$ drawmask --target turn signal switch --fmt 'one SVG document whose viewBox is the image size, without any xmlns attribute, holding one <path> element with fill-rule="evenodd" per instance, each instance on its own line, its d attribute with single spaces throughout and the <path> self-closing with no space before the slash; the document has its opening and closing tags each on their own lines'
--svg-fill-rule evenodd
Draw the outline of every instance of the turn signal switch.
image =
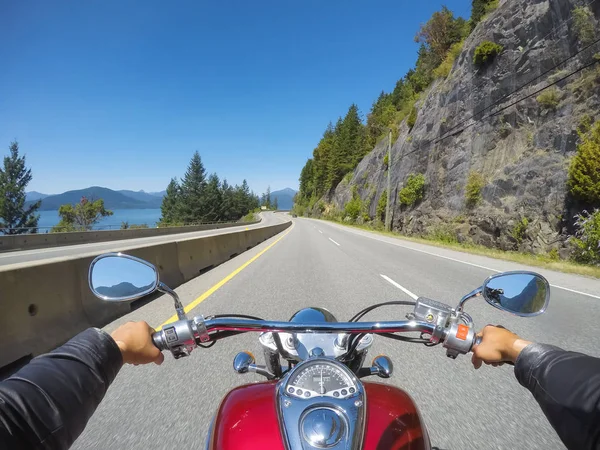
<svg viewBox="0 0 600 450">
<path fill-rule="evenodd" d="M 274 374 L 270 373 L 266 367 L 266 366 L 255 365 L 255 359 L 251 352 L 239 352 L 235 357 L 233 361 L 233 367 L 236 372 L 240 374 L 245 374 L 249 372 L 253 372 L 266 377 L 267 379 L 271 380 L 275 378 Z"/>
<path fill-rule="evenodd" d="M 376 375 L 382 378 L 386 379 L 391 377 L 393 373 L 393 364 L 390 358 L 384 355 L 380 355 L 373 359 L 372 365 L 370 369 L 370 375 Z"/>
</svg>

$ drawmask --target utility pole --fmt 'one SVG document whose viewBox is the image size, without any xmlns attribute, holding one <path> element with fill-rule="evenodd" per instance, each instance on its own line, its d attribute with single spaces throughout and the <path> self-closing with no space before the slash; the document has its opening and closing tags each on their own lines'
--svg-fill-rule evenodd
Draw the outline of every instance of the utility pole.
<svg viewBox="0 0 600 450">
<path fill-rule="evenodd" d="M 392 131 L 391 127 L 389 131 L 388 148 L 388 156 L 387 179 L 387 199 L 386 204 L 385 227 L 386 231 L 390 231 L 391 227 L 391 216 L 390 212 L 391 198 L 391 178 L 392 156 L 392 151 L 391 153 L 392 145 Z"/>
</svg>

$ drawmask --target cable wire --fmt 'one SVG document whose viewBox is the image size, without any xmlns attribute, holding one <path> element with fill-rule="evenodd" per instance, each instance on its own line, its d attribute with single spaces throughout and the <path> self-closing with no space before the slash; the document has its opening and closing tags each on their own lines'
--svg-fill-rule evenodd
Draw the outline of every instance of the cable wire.
<svg viewBox="0 0 600 450">
<path fill-rule="evenodd" d="M 480 119 L 477 119 L 472 123 L 466 126 L 459 130 L 445 136 L 432 143 L 436 144 L 448 138 L 459 134 L 471 127 L 477 123 L 482 121 L 486 119 L 497 115 L 509 108 L 525 100 L 534 96 L 572 76 L 600 62 L 600 60 L 595 60 L 590 63 L 583 66 L 563 77 L 557 80 L 542 88 L 537 90 L 532 93 L 525 96 L 511 103 L 504 107 L 485 116 Z"/>
<path fill-rule="evenodd" d="M 446 139 L 446 137 L 453 135 L 451 132 L 459 126 L 474 118 L 478 115 L 496 106 L 509 97 L 517 93 L 529 85 L 551 72 L 555 70 L 594 45 L 600 42 L 600 38 L 599 38 L 574 54 L 563 60 L 558 64 L 523 84 L 511 92 L 506 94 L 490 105 L 474 113 L 448 130 L 446 130 L 446 135 L 433 142 L 434 144 Z"/>
</svg>

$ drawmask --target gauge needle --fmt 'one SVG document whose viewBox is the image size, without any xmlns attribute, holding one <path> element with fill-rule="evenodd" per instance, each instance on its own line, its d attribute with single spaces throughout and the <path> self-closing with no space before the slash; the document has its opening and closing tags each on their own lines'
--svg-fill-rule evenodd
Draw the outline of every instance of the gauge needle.
<svg viewBox="0 0 600 450">
<path fill-rule="evenodd" d="M 323 380 L 323 369 L 321 369 L 321 373 L 320 390 L 320 394 L 325 394 L 326 392 Z"/>
</svg>

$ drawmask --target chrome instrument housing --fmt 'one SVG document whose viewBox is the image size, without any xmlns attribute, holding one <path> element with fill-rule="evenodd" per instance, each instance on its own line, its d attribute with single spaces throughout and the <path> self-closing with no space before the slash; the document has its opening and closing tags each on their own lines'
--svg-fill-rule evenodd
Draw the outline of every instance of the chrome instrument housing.
<svg viewBox="0 0 600 450">
<path fill-rule="evenodd" d="M 284 376 L 277 385 L 277 409 L 282 434 L 286 448 L 292 450 L 300 449 L 304 450 L 323 449 L 362 449 L 365 428 L 366 402 L 364 387 L 352 371 L 342 364 L 330 358 L 312 358 L 299 364 Z M 304 371 L 317 364 L 329 365 L 342 372 L 346 378 L 351 381 L 354 392 L 342 397 L 335 398 L 331 396 L 319 394 L 308 398 L 296 396 L 288 392 L 290 379 L 297 378 Z"/>
</svg>

